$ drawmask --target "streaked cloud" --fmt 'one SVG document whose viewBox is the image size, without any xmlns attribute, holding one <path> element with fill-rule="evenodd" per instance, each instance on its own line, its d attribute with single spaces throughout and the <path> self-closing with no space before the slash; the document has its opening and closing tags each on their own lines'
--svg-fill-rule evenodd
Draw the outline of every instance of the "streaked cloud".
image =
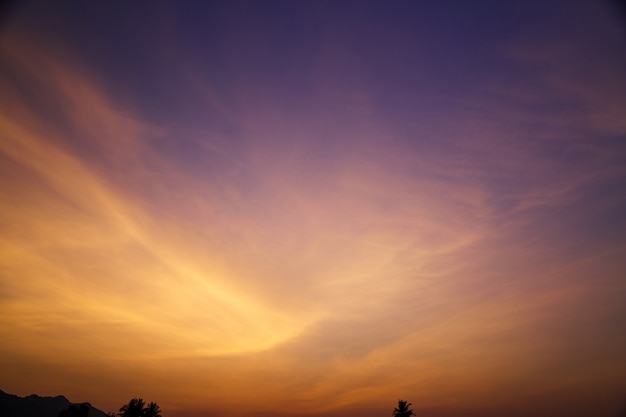
<svg viewBox="0 0 626 417">
<path fill-rule="evenodd" d="M 268 73 L 273 63 L 248 64 L 273 48 L 272 33 L 261 22 L 241 32 L 223 29 L 224 39 L 211 43 L 233 70 L 226 74 L 195 57 L 193 44 L 175 48 L 185 31 L 160 14 L 169 25 L 161 54 L 175 56 L 163 93 L 172 103 L 146 103 L 138 88 L 124 92 L 113 78 L 63 42 L 14 30 L 3 35 L 0 116 L 0 254 L 0 348 L 4 389 L 19 393 L 64 394 L 112 411 L 131 394 L 156 399 L 170 415 L 317 414 L 371 414 L 401 397 L 409 398 L 419 412 L 500 414 L 505 410 L 533 413 L 527 401 L 537 401 L 539 413 L 552 412 L 583 387 L 595 386 L 575 404 L 584 413 L 598 406 L 590 396 L 604 392 L 607 404 L 617 401 L 623 373 L 624 265 L 623 129 L 619 113 L 624 106 L 623 57 L 611 54 L 621 44 L 612 25 L 595 34 L 599 22 L 611 21 L 602 10 L 591 7 L 584 32 L 553 30 L 547 18 L 536 37 L 522 30 L 516 40 L 494 42 L 491 59 L 516 69 L 477 79 L 475 91 L 460 81 L 448 89 L 426 63 L 415 72 L 427 80 L 399 79 L 424 97 L 391 94 L 394 81 L 379 76 L 393 70 L 361 66 L 374 52 L 354 51 L 354 34 L 332 25 L 313 40 L 312 68 L 298 70 L 307 96 L 286 80 L 284 88 Z M 582 38 L 579 49 L 560 49 L 570 35 Z M 425 61 L 433 47 L 420 43 L 413 52 Z M 280 60 L 290 66 L 302 55 L 294 53 Z M 441 91 L 428 90 L 428 79 Z"/>
</svg>

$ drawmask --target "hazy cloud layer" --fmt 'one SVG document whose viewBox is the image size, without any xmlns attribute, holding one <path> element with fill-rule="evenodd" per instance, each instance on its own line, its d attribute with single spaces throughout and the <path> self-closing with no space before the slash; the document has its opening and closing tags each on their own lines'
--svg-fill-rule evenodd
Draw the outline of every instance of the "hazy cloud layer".
<svg viewBox="0 0 626 417">
<path fill-rule="evenodd" d="M 2 389 L 20 394 L 61 394 L 112 411 L 134 394 L 159 402 L 168 415 L 269 414 L 381 414 L 399 397 L 410 399 L 418 411 L 435 415 L 552 414 L 560 410 L 606 416 L 618 409 L 625 373 L 625 209 L 626 61 L 619 22 L 607 8 L 578 4 L 519 10 L 526 20 L 506 30 L 495 24 L 504 9 L 482 14 L 482 5 L 471 12 L 489 27 L 484 34 L 458 16 L 461 11 L 384 9 L 383 20 L 373 19 L 378 8 L 370 3 L 357 12 L 345 3 L 332 13 L 327 4 L 305 4 L 284 9 L 299 26 L 257 5 L 238 10 L 218 6 L 206 29 L 185 23 L 189 12 L 164 6 L 156 7 L 139 33 L 128 38 L 137 55 L 106 46 L 134 26 L 137 10 L 129 10 L 120 21 L 121 35 L 107 32 L 100 39 L 83 26 L 92 19 L 96 31 L 101 23 L 89 10 L 58 10 L 36 31 L 27 31 L 48 10 L 43 6 L 18 13 L 2 35 L 0 89 L 0 356 Z M 430 28 L 425 17 L 409 25 L 410 14 L 461 20 Z M 64 19 L 73 23 L 51 36 L 48 31 Z"/>
</svg>

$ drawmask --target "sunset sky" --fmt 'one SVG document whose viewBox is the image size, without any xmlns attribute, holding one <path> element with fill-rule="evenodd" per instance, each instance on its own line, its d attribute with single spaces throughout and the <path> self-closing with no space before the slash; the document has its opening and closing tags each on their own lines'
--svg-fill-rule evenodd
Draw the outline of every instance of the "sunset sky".
<svg viewBox="0 0 626 417">
<path fill-rule="evenodd" d="M 418 417 L 615 416 L 626 410 L 626 19 L 617 3 L 593 1 L 222 1 L 77 1 L 22 1 L 4 9 L 0 24 L 0 390 L 14 394 L 64 395 L 74 402 L 88 401 L 104 411 L 116 411 L 133 396 L 160 403 L 164 417 L 389 417 L 399 398 L 410 401 Z"/>
</svg>

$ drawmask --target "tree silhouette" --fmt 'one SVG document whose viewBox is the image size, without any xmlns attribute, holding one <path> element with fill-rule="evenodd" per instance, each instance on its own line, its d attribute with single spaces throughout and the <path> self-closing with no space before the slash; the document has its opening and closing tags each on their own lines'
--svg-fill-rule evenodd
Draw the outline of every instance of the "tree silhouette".
<svg viewBox="0 0 626 417">
<path fill-rule="evenodd" d="M 139 398 L 133 398 L 126 404 L 121 407 L 118 414 L 119 417 L 161 417 L 161 410 L 157 403 L 151 401 L 146 408 L 146 404 L 143 399 Z"/>
<path fill-rule="evenodd" d="M 150 402 L 147 407 L 143 409 L 143 416 L 146 417 L 161 417 L 161 410 L 159 406 L 154 402 Z"/>
<path fill-rule="evenodd" d="M 410 417 L 414 415 L 415 415 L 414 411 L 410 409 L 411 404 L 404 400 L 398 400 L 398 407 L 393 410 L 392 416 L 395 417 Z"/>
<path fill-rule="evenodd" d="M 143 399 L 139 398 L 132 398 L 128 404 L 122 406 L 119 410 L 119 417 L 143 417 L 144 407 L 145 403 Z"/>
</svg>

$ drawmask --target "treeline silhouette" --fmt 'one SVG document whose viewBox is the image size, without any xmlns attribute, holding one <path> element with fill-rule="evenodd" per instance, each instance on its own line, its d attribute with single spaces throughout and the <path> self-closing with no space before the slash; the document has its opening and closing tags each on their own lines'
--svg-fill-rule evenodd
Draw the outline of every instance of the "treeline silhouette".
<svg viewBox="0 0 626 417">
<path fill-rule="evenodd" d="M 106 415 L 109 417 L 161 417 L 161 410 L 156 402 L 151 402 L 146 404 L 144 400 L 140 398 L 133 398 L 126 404 L 121 407 L 120 408 L 118 413 L 110 412 Z M 88 417 L 89 409 L 86 405 L 82 404 L 80 405 L 71 405 L 59 413 L 58 417 Z"/>
<path fill-rule="evenodd" d="M 132 398 L 128 404 L 121 406 L 118 413 L 109 412 L 107 417 L 161 417 L 161 410 L 157 403 L 153 402 L 146 404 L 144 400 L 140 398 Z M 61 411 L 58 417 L 88 417 L 89 409 L 84 403 L 79 405 L 71 405 L 66 409 Z M 405 400 L 398 400 L 398 406 L 393 409 L 392 417 L 411 417 L 415 415 L 414 411 L 410 407 L 413 405 Z"/>
</svg>

